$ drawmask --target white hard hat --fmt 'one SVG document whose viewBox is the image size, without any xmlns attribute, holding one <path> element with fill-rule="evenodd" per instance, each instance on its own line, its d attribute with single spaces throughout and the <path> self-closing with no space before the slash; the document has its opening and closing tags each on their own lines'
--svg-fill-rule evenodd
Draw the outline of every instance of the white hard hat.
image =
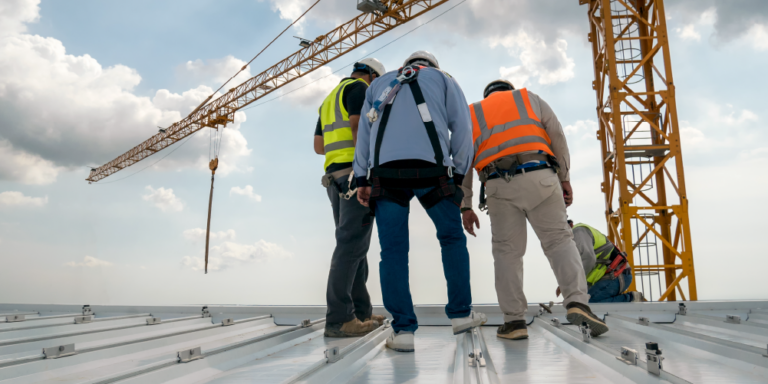
<svg viewBox="0 0 768 384">
<path fill-rule="evenodd" d="M 415 62 L 422 62 L 428 65 L 439 69 L 439 63 L 434 55 L 426 51 L 421 50 L 415 52 L 408 57 L 404 62 L 403 66 L 407 66 Z"/>
<path fill-rule="evenodd" d="M 363 65 L 367 66 L 379 77 L 385 74 L 386 72 L 384 65 L 378 60 L 374 58 L 366 58 L 361 60 L 355 64 L 355 69 L 356 71 L 359 65 Z"/>
<path fill-rule="evenodd" d="M 499 79 L 493 81 L 486 86 L 484 90 L 484 99 L 491 95 L 493 92 L 500 91 L 515 90 L 514 85 L 510 81 L 503 79 Z"/>
</svg>

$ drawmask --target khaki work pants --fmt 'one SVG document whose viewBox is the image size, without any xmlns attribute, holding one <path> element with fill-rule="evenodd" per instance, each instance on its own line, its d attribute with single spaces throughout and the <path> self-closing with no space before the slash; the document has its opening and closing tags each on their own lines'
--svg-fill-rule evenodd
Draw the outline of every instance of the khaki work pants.
<svg viewBox="0 0 768 384">
<path fill-rule="evenodd" d="M 557 175 L 550 170 L 546 169 L 516 175 L 508 183 L 504 178 L 489 180 L 486 185 L 487 202 L 492 228 L 492 251 L 494 258 L 496 291 L 505 322 L 524 319 L 528 303 L 523 290 L 523 258 L 526 249 L 527 237 L 526 217 L 540 240 L 544 253 L 548 259 L 564 297 L 564 305 L 574 302 L 587 304 L 589 300 L 588 288 L 580 256 L 574 241 L 572 231 L 567 223 L 566 212 L 562 189 Z"/>
</svg>

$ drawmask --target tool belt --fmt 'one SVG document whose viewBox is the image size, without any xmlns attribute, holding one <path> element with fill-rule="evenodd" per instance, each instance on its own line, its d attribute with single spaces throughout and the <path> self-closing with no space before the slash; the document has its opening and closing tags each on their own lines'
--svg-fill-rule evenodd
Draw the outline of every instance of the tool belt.
<svg viewBox="0 0 768 384">
<path fill-rule="evenodd" d="M 426 194 L 418 198 L 424 209 L 430 209 L 444 199 L 450 199 L 459 208 L 464 195 L 460 188 L 450 181 L 453 179 L 453 167 L 444 167 L 444 156 L 437 131 L 429 113 L 425 99 L 418 83 L 417 78 L 420 67 L 401 67 L 400 73 L 408 72 L 409 76 L 405 77 L 399 76 L 400 84 L 409 86 L 417 105 L 435 155 L 436 166 L 427 168 L 405 169 L 382 168 L 379 161 L 381 145 L 396 94 L 387 94 L 386 102 L 377 133 L 374 150 L 374 165 L 369 172 L 369 180 L 372 185 L 371 195 L 369 200 L 370 214 L 364 220 L 364 225 L 370 224 L 371 218 L 375 216 L 375 204 L 378 199 L 387 198 L 404 207 L 408 207 L 411 198 L 406 189 L 382 187 L 382 179 L 435 179 L 436 186 Z"/>
<path fill-rule="evenodd" d="M 531 154 L 516 154 L 503 157 L 492 162 L 479 173 L 479 178 L 481 182 L 480 195 L 479 197 L 480 203 L 478 207 L 481 211 L 487 211 L 487 199 L 485 193 L 485 185 L 488 180 L 503 178 L 508 182 L 516 175 L 546 169 L 552 169 L 555 173 L 559 173 L 559 165 L 555 157 L 547 154 L 529 153 Z M 531 161 L 544 161 L 549 163 L 531 167 L 521 168 L 517 168 L 521 165 Z"/>
<path fill-rule="evenodd" d="M 597 259 L 595 268 L 592 270 L 604 270 L 604 274 L 596 281 L 609 280 L 613 280 L 619 277 L 623 273 L 631 273 L 628 262 L 626 253 L 620 251 L 615 247 L 611 255 L 608 259 Z M 595 285 L 588 282 L 589 286 Z"/>
<path fill-rule="evenodd" d="M 354 196 L 357 191 L 356 183 L 354 177 L 354 172 L 351 167 L 325 174 L 321 179 L 321 184 L 326 188 L 333 187 L 338 194 L 340 198 L 344 198 L 345 200 L 349 200 Z M 343 180 L 346 176 L 348 182 L 344 187 L 340 187 L 336 180 Z"/>
</svg>

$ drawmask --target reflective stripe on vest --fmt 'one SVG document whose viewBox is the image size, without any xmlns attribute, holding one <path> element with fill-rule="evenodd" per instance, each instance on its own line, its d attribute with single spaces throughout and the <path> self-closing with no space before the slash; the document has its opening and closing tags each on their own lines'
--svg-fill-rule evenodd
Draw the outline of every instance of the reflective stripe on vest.
<svg viewBox="0 0 768 384">
<path fill-rule="evenodd" d="M 609 241 L 606 236 L 594 228 L 585 224 L 574 224 L 574 228 L 582 227 L 588 229 L 592 238 L 594 246 L 594 252 L 596 256 L 597 264 L 587 276 L 587 281 L 590 285 L 600 280 L 605 275 L 607 268 L 605 261 L 610 261 L 610 256 L 614 248 L 613 244 Z"/>
<path fill-rule="evenodd" d="M 343 105 L 343 97 L 346 86 L 358 81 L 365 83 L 363 79 L 348 79 L 340 83 L 326 98 L 320 108 L 320 116 L 326 161 L 323 169 L 327 169 L 329 165 L 336 163 L 348 163 L 353 161 L 355 150 L 349 115 Z"/>
<path fill-rule="evenodd" d="M 474 166 L 479 172 L 490 163 L 495 160 L 509 155 L 533 151 L 542 151 L 550 155 L 555 156 L 550 146 L 551 140 L 531 105 L 527 90 L 524 88 L 519 90 L 498 92 L 494 93 L 487 98 L 469 106 L 473 125 L 473 135 L 475 155 Z"/>
</svg>

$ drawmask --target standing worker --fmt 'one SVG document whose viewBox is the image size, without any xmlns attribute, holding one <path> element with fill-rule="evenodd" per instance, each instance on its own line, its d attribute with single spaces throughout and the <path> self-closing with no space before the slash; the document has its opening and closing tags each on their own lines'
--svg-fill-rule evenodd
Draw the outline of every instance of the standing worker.
<svg viewBox="0 0 768 384">
<path fill-rule="evenodd" d="M 497 331 L 498 338 L 523 339 L 528 337 L 524 314 L 528 304 L 523 289 L 523 258 L 527 242 L 526 218 L 535 231 L 560 287 L 563 291 L 568 320 L 574 324 L 588 323 L 593 337 L 608 332 L 608 328 L 588 307 L 589 296 L 586 281 L 571 229 L 567 223 L 566 206 L 572 203 L 573 193 L 569 180 L 569 153 L 562 127 L 549 105 L 536 95 L 524 89 L 517 90 L 507 80 L 495 80 L 484 89 L 484 100 L 470 106 L 473 127 L 474 149 L 474 166 L 483 185 L 481 189 L 481 210 L 487 209 L 491 219 L 496 291 L 505 322 Z M 479 221 L 472 208 L 472 176 L 471 171 L 464 180 L 463 224 L 466 230 L 474 236 L 473 224 L 479 229 Z"/>
<path fill-rule="evenodd" d="M 327 96 L 319 110 L 320 115 L 315 132 L 314 147 L 317 154 L 325 155 L 325 174 L 322 179 L 322 184 L 326 188 L 332 207 L 335 224 L 336 246 L 332 257 L 326 293 L 327 307 L 325 337 L 355 337 L 367 334 L 384 321 L 384 316 L 372 315 L 372 307 L 366 284 L 368 273 L 367 253 L 370 245 L 372 226 L 362 226 L 361 223 L 370 211 L 353 198 L 357 187 L 352 172 L 352 165 L 360 115 L 368 86 L 372 81 L 386 72 L 383 65 L 375 58 L 366 58 L 355 64 L 351 76 L 341 80 L 340 84 Z"/>
<path fill-rule="evenodd" d="M 580 254 L 589 289 L 590 303 L 627 302 L 640 302 L 644 301 L 642 292 L 634 291 L 623 293 L 633 281 L 632 271 L 627 262 L 626 254 L 622 252 L 603 234 L 596 229 L 586 224 L 579 224 L 573 225 L 573 221 L 567 220 L 573 230 L 575 243 Z M 560 294 L 559 287 L 556 293 Z"/>
<path fill-rule="evenodd" d="M 361 121 L 354 163 L 359 185 L 358 198 L 363 205 L 370 206 L 376 218 L 381 248 L 380 276 L 384 306 L 393 316 L 393 332 L 386 342 L 387 347 L 402 352 L 414 352 L 414 333 L 418 327 L 409 286 L 408 254 L 409 250 L 408 220 L 410 200 L 416 196 L 435 225 L 442 252 L 442 263 L 448 291 L 448 302 L 445 311 L 452 324 L 454 335 L 486 323 L 486 316 L 472 311 L 468 252 L 460 214 L 461 190 L 456 187 L 469 169 L 472 161 L 471 125 L 466 100 L 456 81 L 440 70 L 437 59 L 429 52 L 419 51 L 410 56 L 400 70 L 385 74 L 368 89 L 363 111 L 368 111 Z"/>
</svg>

